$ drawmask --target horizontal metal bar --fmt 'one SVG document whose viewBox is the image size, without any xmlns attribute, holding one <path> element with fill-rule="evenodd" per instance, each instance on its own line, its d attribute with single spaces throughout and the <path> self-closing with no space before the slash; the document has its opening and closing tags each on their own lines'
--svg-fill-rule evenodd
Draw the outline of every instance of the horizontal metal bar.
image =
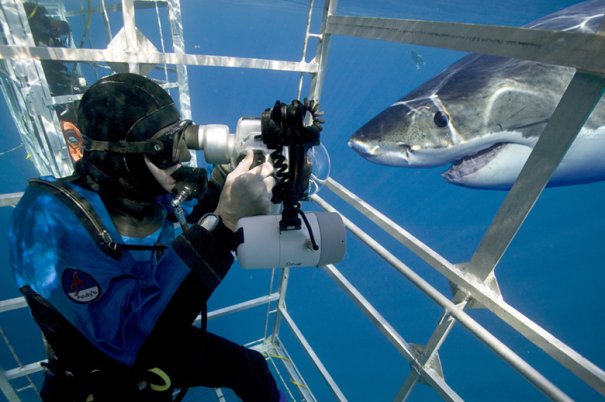
<svg viewBox="0 0 605 402">
<path fill-rule="evenodd" d="M 464 401 L 444 380 L 439 374 L 432 370 L 424 367 L 422 363 L 418 361 L 415 354 L 412 349 L 406 341 L 374 307 L 344 276 L 334 265 L 326 265 L 324 269 L 370 319 L 412 366 L 414 371 L 418 372 L 426 382 L 436 390 L 445 401 Z"/>
<path fill-rule="evenodd" d="M 332 391 L 339 401 L 347 401 L 347 399 L 338 386 L 309 343 L 306 339 L 303 334 L 285 308 L 281 307 L 278 310 L 281 315 L 292 331 L 301 345 L 305 350 L 317 368 Z"/>
<path fill-rule="evenodd" d="M 235 313 L 249 309 L 275 301 L 279 299 L 279 293 L 273 293 L 268 295 L 250 300 L 230 306 L 212 311 L 208 313 L 208 319 L 214 319 L 226 315 Z M 8 370 L 5 372 L 8 379 L 10 380 L 28 375 L 42 370 L 41 363 L 47 360 L 42 360 L 37 362 L 31 363 L 24 366 Z M 3 312 L 13 310 L 19 308 L 26 307 L 27 305 L 23 297 L 6 300 L 0 302 L 0 313 Z M 199 321 L 200 317 L 196 319 Z"/>
<path fill-rule="evenodd" d="M 310 73 L 318 73 L 318 66 L 314 61 L 309 62 L 301 61 L 300 62 L 266 59 L 221 56 L 151 52 L 132 52 L 103 49 L 85 49 L 50 47 L 33 47 L 0 45 L 0 59 L 12 59 L 16 60 L 31 59 L 55 60 L 77 62 L 104 62 L 150 64 L 167 64 L 197 66 L 243 68 Z"/>
<path fill-rule="evenodd" d="M 8 299 L 0 301 L 0 313 L 4 313 L 5 312 L 28 307 L 24 297 L 15 297 L 17 298 Z"/>
<path fill-rule="evenodd" d="M 275 292 L 268 295 L 260 297 L 229 306 L 222 308 L 214 310 L 208 313 L 208 319 L 215 319 L 227 315 L 232 314 L 243 311 L 279 300 L 279 293 Z M 200 316 L 197 316 L 196 322 L 200 320 Z"/>
<path fill-rule="evenodd" d="M 12 369 L 6 371 L 5 374 L 8 380 L 12 380 L 18 378 L 23 377 L 42 371 L 43 369 L 42 363 L 46 362 L 48 360 L 43 360 L 36 362 Z"/>
<path fill-rule="evenodd" d="M 369 235 L 348 219 L 343 216 L 343 220 L 348 229 L 356 236 L 365 243 L 375 252 L 404 276 L 419 289 L 441 306 L 477 337 L 544 393 L 554 400 L 572 401 L 567 395 L 492 334 L 421 277 Z M 313 200 L 329 212 L 337 212 L 334 208 L 318 196 L 314 196 Z"/>
<path fill-rule="evenodd" d="M 442 48 L 536 61 L 551 64 L 560 65 L 605 74 L 605 59 L 603 55 L 605 47 L 605 37 L 597 34 L 484 25 L 446 22 L 343 16 L 329 16 L 326 33 L 331 34 L 352 36 Z"/>
<path fill-rule="evenodd" d="M 20 193 L 9 193 L 0 195 L 0 207 L 9 206 L 15 207 L 21 198 L 23 194 L 23 192 L 18 192 Z"/>
<path fill-rule="evenodd" d="M 493 294 L 488 287 L 471 276 L 466 276 L 454 265 L 359 197 L 331 178 L 325 182 L 327 187 L 345 201 L 361 212 L 398 241 L 434 268 L 459 288 L 464 290 L 475 300 L 488 309 L 529 340 L 600 393 L 605 395 L 605 371 L 594 364 L 500 298 L 498 294 Z M 319 197 L 313 195 L 312 199 L 322 205 Z"/>
<path fill-rule="evenodd" d="M 67 17 L 80 16 L 90 14 L 98 14 L 103 12 L 103 7 L 88 7 L 72 10 L 66 10 L 65 15 Z M 133 2 L 137 9 L 155 8 L 155 2 L 160 7 L 167 7 L 167 1 L 145 0 L 137 0 Z M 122 11 L 122 4 L 110 4 L 105 6 L 105 10 L 112 12 L 118 12 Z"/>
</svg>

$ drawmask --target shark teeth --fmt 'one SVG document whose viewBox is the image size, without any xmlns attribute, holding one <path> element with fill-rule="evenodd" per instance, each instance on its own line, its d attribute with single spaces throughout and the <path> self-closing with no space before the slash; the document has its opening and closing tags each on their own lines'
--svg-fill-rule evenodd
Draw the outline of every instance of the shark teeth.
<svg viewBox="0 0 605 402">
<path fill-rule="evenodd" d="M 497 143 L 488 148 L 482 150 L 453 163 L 449 169 L 441 174 L 448 182 L 459 182 L 464 177 L 472 174 L 484 167 L 495 158 L 495 157 L 501 150 L 501 149 L 507 145 L 506 143 Z"/>
</svg>

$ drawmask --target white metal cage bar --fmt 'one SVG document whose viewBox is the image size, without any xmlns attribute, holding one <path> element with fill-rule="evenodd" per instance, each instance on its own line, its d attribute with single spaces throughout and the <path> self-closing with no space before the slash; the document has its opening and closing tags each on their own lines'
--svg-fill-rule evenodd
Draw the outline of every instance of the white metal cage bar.
<svg viewBox="0 0 605 402">
<path fill-rule="evenodd" d="M 605 393 L 605 372 L 594 364 L 505 302 L 499 294 L 495 294 L 491 288 L 467 275 L 455 265 L 445 259 L 421 241 L 334 180 L 329 178 L 326 183 L 327 187 L 345 201 L 361 212 L 398 241 L 429 264 L 459 288 L 463 290 L 471 297 L 490 310 L 513 328 L 539 347 L 560 363 L 569 369 L 601 393 Z"/>
<path fill-rule="evenodd" d="M 386 261 L 429 297 L 441 306 L 477 337 L 523 375 L 539 389 L 554 400 L 563 400 L 569 401 L 573 400 L 532 367 L 513 351 L 461 309 L 448 298 L 432 286 L 370 236 L 351 221 L 343 217 L 347 228 Z M 314 201 L 328 211 L 338 212 L 319 197 L 314 197 Z M 412 363 L 415 369 L 424 366 L 414 359 Z"/>
<path fill-rule="evenodd" d="M 451 299 L 439 292 L 351 221 L 345 218 L 349 230 L 429 297 L 443 308 L 443 315 L 421 353 L 414 349 L 334 266 L 324 267 L 325 271 L 369 318 L 411 365 L 412 369 L 395 399 L 404 401 L 411 393 L 419 378 L 423 379 L 445 400 L 457 401 L 462 399 L 445 381 L 432 364 L 442 343 L 455 323 L 462 324 L 552 400 L 569 400 L 568 396 L 463 311 L 473 301 L 488 309 L 601 394 L 605 396 L 605 372 L 508 304 L 498 292 L 494 272 L 496 266 L 541 193 L 548 179 L 601 95 L 605 86 L 605 38 L 601 35 L 441 22 L 341 16 L 336 15 L 337 0 L 325 1 L 320 34 L 313 34 L 307 25 L 302 61 L 295 61 L 189 54 L 185 53 L 179 0 L 158 1 L 169 8 L 174 52 L 141 52 L 136 46 L 135 1 L 123 0 L 121 6 L 111 5 L 97 11 L 106 13 L 108 8 L 122 9 L 129 47 L 127 52 L 107 49 L 84 49 L 37 47 L 28 33 L 15 1 L 2 0 L 2 10 L 14 10 L 0 17 L 5 32 L 10 32 L 10 25 L 19 24 L 24 29 L 21 41 L 0 45 L 0 59 L 4 62 L 49 60 L 127 63 L 133 72 L 142 64 L 164 64 L 177 66 L 177 83 L 169 84 L 179 88 L 181 104 L 190 111 L 187 74 L 187 66 L 238 68 L 283 71 L 312 76 L 310 96 L 319 100 L 325 76 L 331 35 L 343 35 L 431 46 L 511 57 L 569 66 L 579 69 L 515 185 L 504 202 L 469 264 L 463 270 L 450 262 L 334 180 L 329 178 L 327 185 L 337 196 L 357 209 L 434 268 L 457 287 L 458 293 Z M 285 303 L 289 269 L 284 269 L 279 291 L 211 312 L 210 319 L 277 302 L 278 307 L 269 313 L 275 315 L 273 332 L 262 341 L 268 344 L 259 348 L 274 348 L 284 355 L 288 352 L 279 337 L 281 322 L 287 324 L 338 400 L 346 400 L 345 391 L 339 387 L 287 310 Z M 41 370 L 39 361 L 4 371 L 0 367 L 0 389 L 11 402 L 20 400 L 10 381 Z M 0 313 L 27 307 L 22 297 L 0 302 Z M 305 60 L 308 38 L 318 38 L 317 54 L 309 63 Z M 14 206 L 21 194 L 8 194 L 0 197 L 0 206 Z M 335 210 L 318 196 L 313 199 L 326 210 Z M 25 102 L 14 98 L 14 107 L 26 110 Z M 49 104 L 68 100 L 47 96 Z M 287 369 L 294 376 L 299 376 L 298 370 L 293 366 Z M 39 123 L 42 129 L 50 129 L 49 124 Z M 310 391 L 306 400 L 315 400 Z M 54 155 L 46 144 L 48 154 Z"/>
</svg>

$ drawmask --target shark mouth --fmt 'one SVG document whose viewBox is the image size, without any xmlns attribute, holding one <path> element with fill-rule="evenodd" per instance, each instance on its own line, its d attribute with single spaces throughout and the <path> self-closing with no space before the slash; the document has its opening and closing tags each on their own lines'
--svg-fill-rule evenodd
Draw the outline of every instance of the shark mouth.
<svg viewBox="0 0 605 402">
<path fill-rule="evenodd" d="M 500 152 L 510 144 L 505 143 L 498 143 L 471 155 L 465 157 L 453 163 L 451 167 L 446 171 L 442 173 L 442 177 L 444 177 L 446 181 L 453 183 L 460 183 L 464 182 L 465 178 L 478 172 L 495 159 Z"/>
</svg>

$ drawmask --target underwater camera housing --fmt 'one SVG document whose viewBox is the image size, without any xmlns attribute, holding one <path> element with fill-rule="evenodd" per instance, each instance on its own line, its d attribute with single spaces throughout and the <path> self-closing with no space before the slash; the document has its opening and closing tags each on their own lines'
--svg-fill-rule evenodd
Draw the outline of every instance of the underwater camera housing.
<svg viewBox="0 0 605 402">
<path fill-rule="evenodd" d="M 277 101 L 273 108 L 266 109 L 259 118 L 240 118 L 235 135 L 229 133 L 229 126 L 221 125 L 190 126 L 185 133 L 185 140 L 189 149 L 203 150 L 205 161 L 214 164 L 229 164 L 236 166 L 241 157 L 249 149 L 253 149 L 261 162 L 270 161 L 274 167 L 277 182 L 273 190 L 272 203 L 281 206 L 281 214 L 241 218 L 236 227 L 243 235 L 243 241 L 236 250 L 239 262 L 243 268 L 267 268 L 293 266 L 315 266 L 339 262 L 344 256 L 346 246 L 344 224 L 339 214 L 324 212 L 302 212 L 300 202 L 319 189 L 323 178 L 327 178 L 329 171 L 329 158 L 325 149 L 320 143 L 320 134 L 323 121 L 318 103 L 306 100 L 302 102 L 295 100 L 288 104 Z"/>
</svg>

